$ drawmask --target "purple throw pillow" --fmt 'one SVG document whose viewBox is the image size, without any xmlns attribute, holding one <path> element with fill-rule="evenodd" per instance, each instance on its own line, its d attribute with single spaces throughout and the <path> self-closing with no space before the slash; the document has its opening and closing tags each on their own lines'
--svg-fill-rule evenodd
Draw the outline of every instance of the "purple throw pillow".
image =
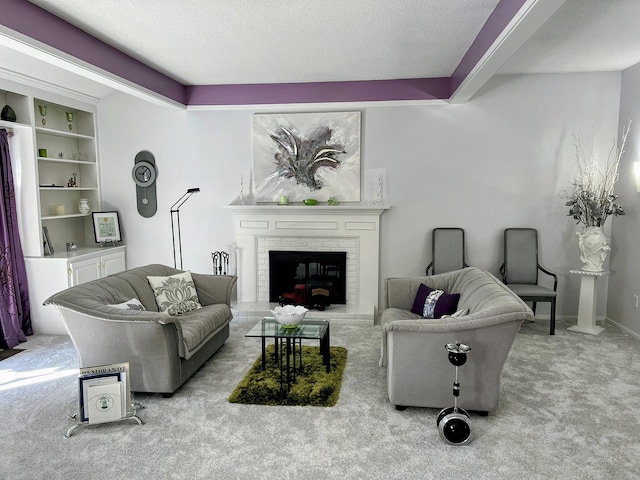
<svg viewBox="0 0 640 480">
<path fill-rule="evenodd" d="M 411 311 L 426 318 L 438 319 L 445 315 L 451 315 L 456 312 L 458 303 L 460 298 L 460 294 L 448 294 L 440 290 L 435 290 L 421 283 L 418 289 Z"/>
</svg>

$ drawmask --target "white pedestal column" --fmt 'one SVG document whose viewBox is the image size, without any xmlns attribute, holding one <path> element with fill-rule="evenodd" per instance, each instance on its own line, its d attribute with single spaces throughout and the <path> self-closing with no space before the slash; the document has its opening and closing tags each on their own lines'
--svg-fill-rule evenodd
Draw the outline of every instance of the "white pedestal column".
<svg viewBox="0 0 640 480">
<path fill-rule="evenodd" d="M 568 328 L 568 330 L 583 333 L 597 335 L 605 329 L 596 325 L 596 282 L 597 278 L 609 274 L 607 271 L 595 272 L 579 270 L 569 270 L 573 274 L 581 275 L 581 283 L 579 301 L 578 318 L 577 325 Z"/>
</svg>

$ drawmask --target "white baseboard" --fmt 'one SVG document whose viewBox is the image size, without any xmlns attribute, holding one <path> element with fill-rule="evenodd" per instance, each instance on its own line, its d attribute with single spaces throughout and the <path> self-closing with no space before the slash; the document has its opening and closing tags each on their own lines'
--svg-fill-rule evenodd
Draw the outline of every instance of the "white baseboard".
<svg viewBox="0 0 640 480">
<path fill-rule="evenodd" d="M 607 317 L 606 322 L 616 327 L 622 331 L 635 338 L 639 340 L 640 340 L 640 334 L 639 334 L 620 324 Z"/>
</svg>

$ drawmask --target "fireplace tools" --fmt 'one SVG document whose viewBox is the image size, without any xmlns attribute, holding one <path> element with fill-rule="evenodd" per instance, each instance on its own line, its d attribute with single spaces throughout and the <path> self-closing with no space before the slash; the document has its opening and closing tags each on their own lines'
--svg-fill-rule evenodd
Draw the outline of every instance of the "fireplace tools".
<svg viewBox="0 0 640 480">
<path fill-rule="evenodd" d="M 457 342 L 444 345 L 448 353 L 448 361 L 455 366 L 455 377 L 453 385 L 454 406 L 441 410 L 437 418 L 437 425 L 441 439 L 447 443 L 453 445 L 464 445 L 470 441 L 472 433 L 469 414 L 463 409 L 458 407 L 457 403 L 460 392 L 460 385 L 458 379 L 458 373 L 459 367 L 465 364 L 467 359 L 467 353 L 472 349 L 467 345 Z"/>
<path fill-rule="evenodd" d="M 229 254 L 224 251 L 215 251 L 217 252 L 212 252 L 213 272 L 214 275 L 227 275 L 229 268 Z"/>
</svg>

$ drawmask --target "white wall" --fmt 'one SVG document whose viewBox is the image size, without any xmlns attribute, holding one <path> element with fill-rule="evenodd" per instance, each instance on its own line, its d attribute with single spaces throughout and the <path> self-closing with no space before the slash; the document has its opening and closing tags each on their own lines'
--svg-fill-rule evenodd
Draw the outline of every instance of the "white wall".
<svg viewBox="0 0 640 480">
<path fill-rule="evenodd" d="M 385 168 L 387 198 L 392 208 L 381 216 L 381 277 L 422 274 L 430 258 L 430 231 L 436 226 L 461 226 L 467 231 L 468 262 L 497 274 L 501 259 L 501 235 L 504 227 L 529 226 L 539 229 L 541 264 L 559 274 L 558 315 L 576 315 L 579 280 L 567 272 L 579 266 L 575 227 L 558 195 L 575 173 L 572 132 L 594 133 L 601 150 L 606 152 L 617 132 L 620 84 L 620 73 L 497 76 L 470 102 L 460 105 L 418 106 L 373 106 L 362 108 L 362 171 Z M 172 112 L 117 92 L 99 104 L 100 143 L 104 202 L 119 210 L 128 247 L 128 265 L 132 267 L 152 262 L 172 264 L 169 208 L 189 186 L 202 188 L 181 210 L 185 268 L 200 272 L 211 272 L 210 251 L 229 250 L 234 238 L 231 215 L 225 208 L 239 193 L 240 176 L 249 177 L 252 163 L 251 131 L 253 110 Z M 155 154 L 159 170 L 157 185 L 159 203 L 158 214 L 147 220 L 136 212 L 134 184 L 131 175 L 135 153 L 146 148 Z M 604 316 L 606 282 L 602 282 L 598 313 Z M 287 106 L 260 111 L 287 111 Z M 549 310 L 541 305 L 539 310 L 543 315 Z"/>
<path fill-rule="evenodd" d="M 635 334 L 640 336 L 640 310 L 636 307 L 634 295 L 640 295 L 640 193 L 637 192 L 633 174 L 633 162 L 640 161 L 640 92 L 638 86 L 640 82 L 640 64 L 625 70 L 622 74 L 622 80 L 619 124 L 624 125 L 630 118 L 633 123 L 620 167 L 620 177 L 616 191 L 624 201 L 627 214 L 614 219 L 613 226 L 611 264 L 611 274 L 609 286 L 607 317 Z"/>
</svg>

